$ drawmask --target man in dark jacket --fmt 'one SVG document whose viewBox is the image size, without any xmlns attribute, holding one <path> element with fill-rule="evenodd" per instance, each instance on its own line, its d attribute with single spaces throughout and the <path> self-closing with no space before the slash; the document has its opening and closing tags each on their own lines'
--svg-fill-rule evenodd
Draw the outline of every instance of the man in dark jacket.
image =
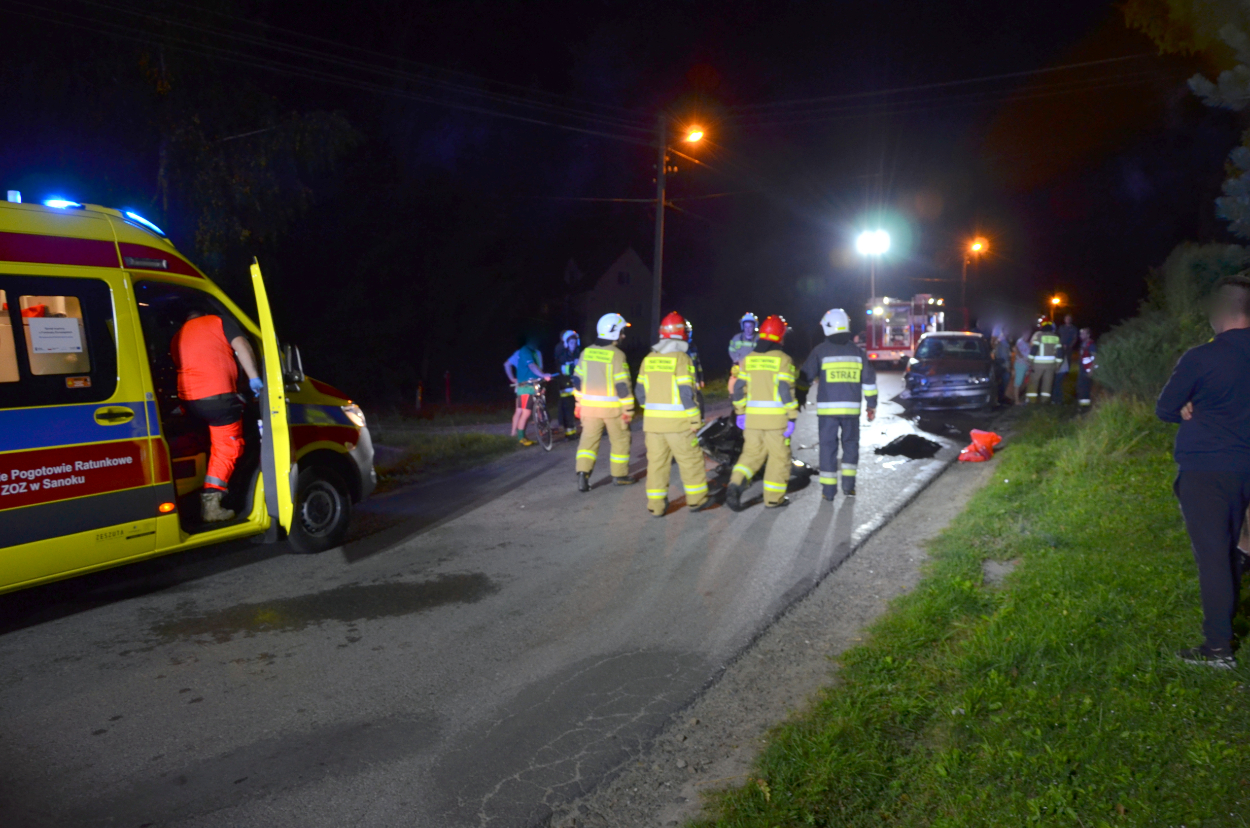
<svg viewBox="0 0 1250 828">
<path fill-rule="evenodd" d="M 1183 354 L 1157 401 L 1156 414 L 1162 420 L 1180 424 L 1173 453 L 1179 469 L 1173 489 L 1179 501 L 1197 565 L 1204 618 L 1204 644 L 1178 653 L 1184 661 L 1225 669 L 1235 667 L 1232 622 L 1237 606 L 1243 562 L 1237 544 L 1250 496 L 1250 366 L 1250 274 L 1244 273 L 1221 281 L 1211 302 L 1210 319 L 1215 338 Z"/>
</svg>

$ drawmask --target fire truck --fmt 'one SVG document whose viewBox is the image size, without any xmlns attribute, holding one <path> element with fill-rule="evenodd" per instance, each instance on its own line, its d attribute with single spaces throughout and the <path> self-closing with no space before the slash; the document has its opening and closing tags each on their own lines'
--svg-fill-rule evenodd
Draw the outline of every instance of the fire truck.
<svg viewBox="0 0 1250 828">
<path fill-rule="evenodd" d="M 910 299 L 886 297 L 877 297 L 870 299 L 867 305 L 867 323 L 864 337 L 865 351 L 870 361 L 876 364 L 893 363 L 903 364 L 912 356 L 921 336 L 927 332 L 945 330 L 946 314 L 944 299 L 927 294 L 917 294 Z"/>
</svg>

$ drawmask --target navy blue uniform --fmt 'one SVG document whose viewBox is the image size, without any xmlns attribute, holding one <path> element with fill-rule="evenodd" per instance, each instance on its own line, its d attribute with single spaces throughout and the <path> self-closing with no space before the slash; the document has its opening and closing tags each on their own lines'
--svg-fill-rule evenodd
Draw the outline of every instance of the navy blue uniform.
<svg viewBox="0 0 1250 828">
<path fill-rule="evenodd" d="M 820 481 L 823 495 L 831 500 L 836 494 L 840 475 L 844 493 L 854 494 L 856 490 L 861 406 L 865 403 L 869 409 L 875 409 L 878 400 L 875 371 L 866 361 L 860 348 L 852 342 L 839 343 L 830 338 L 815 347 L 802 366 L 800 383 L 818 383 L 816 399 L 820 449 Z M 838 457 L 839 441 L 842 449 L 841 463 Z"/>
</svg>

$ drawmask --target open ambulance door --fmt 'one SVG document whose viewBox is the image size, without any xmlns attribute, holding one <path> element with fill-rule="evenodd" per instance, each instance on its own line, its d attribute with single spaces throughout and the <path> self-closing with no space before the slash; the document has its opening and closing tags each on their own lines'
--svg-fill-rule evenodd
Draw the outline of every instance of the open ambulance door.
<svg viewBox="0 0 1250 828">
<path fill-rule="evenodd" d="M 256 300 L 258 322 L 261 332 L 264 393 L 260 399 L 263 423 L 261 445 L 263 488 L 267 512 L 271 521 L 265 536 L 266 541 L 273 542 L 279 539 L 278 526 L 289 533 L 293 515 L 293 493 L 291 467 L 291 447 L 285 382 L 280 349 L 258 260 L 254 259 L 250 269 Z"/>
</svg>

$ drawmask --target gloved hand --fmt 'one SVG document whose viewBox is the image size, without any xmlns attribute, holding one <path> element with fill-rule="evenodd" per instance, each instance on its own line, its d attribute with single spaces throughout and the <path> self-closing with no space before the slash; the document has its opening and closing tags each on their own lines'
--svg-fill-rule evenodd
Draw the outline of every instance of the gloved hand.
<svg viewBox="0 0 1250 828">
<path fill-rule="evenodd" d="M 876 408 L 868 408 L 867 411 L 867 418 L 869 422 L 873 422 L 875 420 L 876 412 Z"/>
<path fill-rule="evenodd" d="M 263 381 L 260 377 L 249 378 L 249 387 L 254 396 L 259 397 L 264 387 Z"/>
<path fill-rule="evenodd" d="M 796 425 L 796 421 L 790 420 L 787 424 L 783 432 L 783 438 L 789 439 L 793 434 L 795 430 Z"/>
<path fill-rule="evenodd" d="M 746 424 L 746 414 L 739 414 L 736 418 L 736 424 L 739 429 L 745 430 Z"/>
<path fill-rule="evenodd" d="M 632 422 L 633 416 L 630 412 L 622 412 L 622 419 L 625 424 L 628 425 Z"/>
<path fill-rule="evenodd" d="M 581 408 L 580 404 L 576 404 L 574 408 L 574 417 L 580 420 L 582 416 Z"/>
</svg>

